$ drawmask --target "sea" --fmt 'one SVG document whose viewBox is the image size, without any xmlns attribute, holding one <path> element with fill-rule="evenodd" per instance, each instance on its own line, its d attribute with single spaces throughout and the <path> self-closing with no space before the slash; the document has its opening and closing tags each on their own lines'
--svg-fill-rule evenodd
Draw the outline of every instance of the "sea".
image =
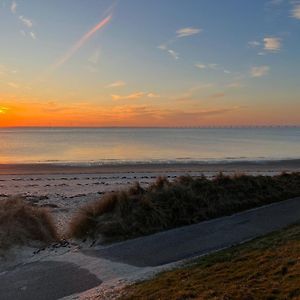
<svg viewBox="0 0 300 300">
<path fill-rule="evenodd" d="M 244 128 L 54 128 L 0 128 L 0 164 L 46 163 L 61 164 L 83 164 L 87 165 L 156 163 L 185 163 L 202 162 L 213 163 L 218 162 L 251 161 L 286 160 L 300 158 L 300 127 Z"/>
</svg>

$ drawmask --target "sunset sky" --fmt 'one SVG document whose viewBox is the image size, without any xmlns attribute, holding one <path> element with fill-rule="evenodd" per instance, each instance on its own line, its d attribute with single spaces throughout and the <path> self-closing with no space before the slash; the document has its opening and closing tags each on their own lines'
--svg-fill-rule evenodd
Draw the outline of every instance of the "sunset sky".
<svg viewBox="0 0 300 300">
<path fill-rule="evenodd" d="M 123 0 L 116 1 L 107 0 L 0 0 L 0 126 L 212 126 L 245 125 L 300 125 L 300 1 L 288 0 Z"/>
</svg>

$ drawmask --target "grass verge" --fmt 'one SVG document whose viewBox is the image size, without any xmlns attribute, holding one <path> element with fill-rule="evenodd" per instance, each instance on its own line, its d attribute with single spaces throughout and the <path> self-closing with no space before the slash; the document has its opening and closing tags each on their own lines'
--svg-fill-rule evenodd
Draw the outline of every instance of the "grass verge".
<svg viewBox="0 0 300 300">
<path fill-rule="evenodd" d="M 55 225 L 49 212 L 45 209 L 33 206 L 20 199 L 8 199 L 0 202 L 0 254 L 15 246 L 45 244 L 51 243 L 58 238 L 57 235 Z"/>
<path fill-rule="evenodd" d="M 120 300 L 126 300 L 143 299 L 147 300 L 168 299 L 177 300 L 200 299 L 230 299 L 243 300 L 300 299 L 300 225 L 296 225 L 283 230 L 255 240 L 239 246 L 213 254 L 198 260 L 186 267 L 163 273 L 151 280 L 135 284 L 125 289 Z"/>
<path fill-rule="evenodd" d="M 191 224 L 218 217 L 228 215 L 251 208 L 295 197 L 300 195 L 300 173 L 284 174 L 272 177 L 266 176 L 248 176 L 244 175 L 229 177 L 221 174 L 211 181 L 204 177 L 194 178 L 187 176 L 181 177 L 171 183 L 166 178 L 160 178 L 148 188 L 144 189 L 138 183 L 128 190 L 107 195 L 95 202 L 82 207 L 71 221 L 69 235 L 76 238 L 101 238 L 107 241 L 114 241 L 127 239 L 150 234 L 160 231 Z"/>
</svg>

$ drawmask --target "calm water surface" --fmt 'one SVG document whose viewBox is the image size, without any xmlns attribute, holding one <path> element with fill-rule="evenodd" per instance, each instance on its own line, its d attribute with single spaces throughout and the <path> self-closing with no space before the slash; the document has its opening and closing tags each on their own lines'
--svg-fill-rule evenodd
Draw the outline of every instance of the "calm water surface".
<svg viewBox="0 0 300 300">
<path fill-rule="evenodd" d="M 159 161 L 170 162 L 179 161 L 183 162 L 198 161 L 250 160 L 287 159 L 300 158 L 300 128 L 265 128 L 231 129 L 162 129 L 110 128 L 30 128 L 22 129 L 0 129 L 0 163 L 27 163 L 46 162 L 69 163 L 112 163 L 135 162 L 155 162 Z"/>
</svg>

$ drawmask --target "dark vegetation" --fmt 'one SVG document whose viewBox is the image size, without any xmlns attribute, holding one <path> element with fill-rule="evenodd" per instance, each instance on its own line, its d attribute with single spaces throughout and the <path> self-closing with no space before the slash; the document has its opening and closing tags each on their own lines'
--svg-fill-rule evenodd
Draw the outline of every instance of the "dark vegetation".
<svg viewBox="0 0 300 300">
<path fill-rule="evenodd" d="M 152 280 L 141 282 L 133 285 L 125 289 L 120 299 L 125 300 L 143 299 L 147 300 L 166 299 L 178 300 L 201 299 L 259 300 L 300 299 L 300 262 L 299 258 L 300 248 L 300 225 L 296 225 L 285 229 L 228 250 L 221 251 L 198 260 L 187 266 L 160 274 Z"/>
<path fill-rule="evenodd" d="M 295 197 L 300 195 L 300 172 L 291 174 L 282 174 L 274 177 L 264 176 L 250 176 L 242 175 L 229 177 L 221 174 L 212 180 L 203 177 L 197 178 L 186 176 L 171 182 L 164 178 L 158 178 L 156 182 L 147 188 L 142 188 L 138 183 L 128 190 L 106 195 L 102 199 L 81 208 L 77 215 L 73 217 L 70 226 L 70 236 L 77 238 L 102 238 L 107 242 L 137 237 L 177 227 L 196 223 L 206 220 L 235 213 L 244 210 Z"/>
<path fill-rule="evenodd" d="M 45 245 L 58 239 L 55 226 L 50 213 L 46 209 L 33 206 L 21 199 L 9 199 L 0 201 L 0 252 L 7 250 L 14 246 L 30 245 Z"/>
</svg>

